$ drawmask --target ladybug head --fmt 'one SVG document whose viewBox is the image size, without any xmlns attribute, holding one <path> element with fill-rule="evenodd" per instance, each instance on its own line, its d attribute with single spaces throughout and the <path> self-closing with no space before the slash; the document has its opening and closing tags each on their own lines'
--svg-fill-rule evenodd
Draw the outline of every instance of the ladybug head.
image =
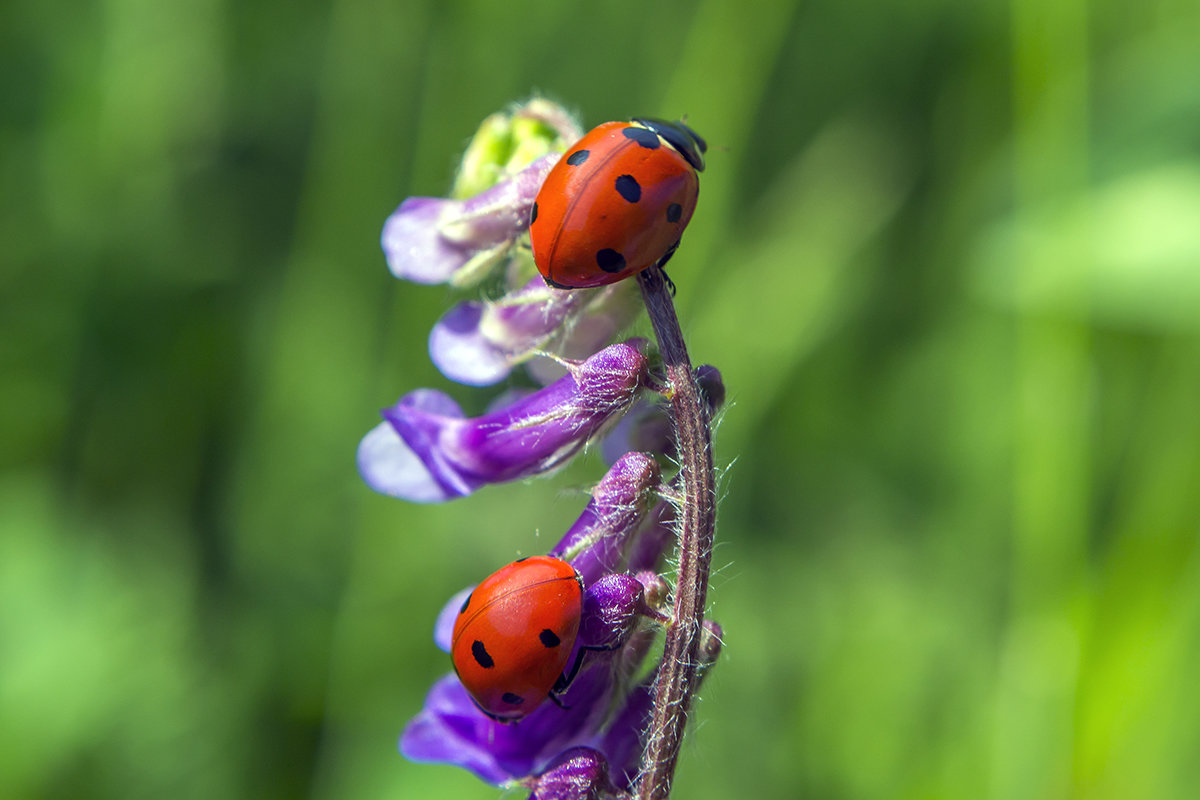
<svg viewBox="0 0 1200 800">
<path fill-rule="evenodd" d="M 707 142 L 682 121 L 673 122 L 651 118 L 634 118 L 633 122 L 652 130 L 665 140 L 680 153 L 697 172 L 704 170 L 704 154 L 707 149 Z"/>
</svg>

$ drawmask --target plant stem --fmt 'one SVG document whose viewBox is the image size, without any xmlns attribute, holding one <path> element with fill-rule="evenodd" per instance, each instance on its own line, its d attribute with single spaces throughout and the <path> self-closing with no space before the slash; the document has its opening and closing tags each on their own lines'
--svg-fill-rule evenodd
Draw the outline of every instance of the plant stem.
<svg viewBox="0 0 1200 800">
<path fill-rule="evenodd" d="M 667 627 L 663 657 L 655 687 L 655 703 L 636 792 L 637 800 L 664 800 L 670 796 L 671 783 L 693 695 L 697 686 L 698 652 L 702 632 L 715 523 L 715 487 L 709 415 L 692 368 L 664 273 L 656 266 L 638 273 L 638 280 L 663 360 L 669 385 L 682 488 L 679 518 L 677 557 L 678 564 L 671 625 Z"/>
</svg>

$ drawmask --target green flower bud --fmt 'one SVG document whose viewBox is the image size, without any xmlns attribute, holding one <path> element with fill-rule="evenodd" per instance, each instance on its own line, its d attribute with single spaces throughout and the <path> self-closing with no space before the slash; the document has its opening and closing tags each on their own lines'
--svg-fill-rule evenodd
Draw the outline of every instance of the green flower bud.
<svg viewBox="0 0 1200 800">
<path fill-rule="evenodd" d="M 465 151 L 451 194 L 454 199 L 464 199 L 478 194 L 526 167 L 535 160 L 551 152 L 561 152 L 582 135 L 577 124 L 563 108 L 547 100 L 535 98 L 509 111 L 498 112 L 485 119 Z"/>
</svg>

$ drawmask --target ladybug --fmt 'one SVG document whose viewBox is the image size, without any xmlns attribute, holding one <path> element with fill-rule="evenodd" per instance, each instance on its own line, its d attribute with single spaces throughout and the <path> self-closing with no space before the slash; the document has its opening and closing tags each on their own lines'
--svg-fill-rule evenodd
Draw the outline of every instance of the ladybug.
<svg viewBox="0 0 1200 800">
<path fill-rule="evenodd" d="M 699 190 L 698 172 L 703 171 L 706 142 L 684 123 L 639 118 L 626 122 L 607 122 L 593 129 L 567 151 L 546 177 L 531 210 L 530 237 L 534 261 L 547 284 L 562 289 L 596 287 L 620 281 L 653 265 L 663 266 L 674 252 L 695 208 Z"/>
<path fill-rule="evenodd" d="M 456 673 L 479 709 L 499 722 L 513 722 L 527 715 L 549 697 L 565 689 L 570 679 L 563 674 L 579 632 L 584 587 L 579 573 L 566 561 L 550 556 L 532 556 L 506 565 L 481 582 L 462 604 L 453 628 L 451 654 Z"/>
</svg>

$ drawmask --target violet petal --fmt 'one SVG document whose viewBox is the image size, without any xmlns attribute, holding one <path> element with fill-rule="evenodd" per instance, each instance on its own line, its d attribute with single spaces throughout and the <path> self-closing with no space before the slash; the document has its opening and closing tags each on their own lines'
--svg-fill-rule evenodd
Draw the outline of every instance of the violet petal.
<svg viewBox="0 0 1200 800">
<path fill-rule="evenodd" d="M 456 675 L 451 673 L 438 680 L 428 695 L 421 711 L 407 725 L 400 741 L 400 751 L 412 761 L 453 764 L 470 770 L 486 781 L 498 785 L 539 773 L 564 750 L 595 738 L 603 726 L 614 686 L 611 667 L 612 653 L 588 653 L 585 665 L 563 697 L 565 708 L 549 702 L 544 703 L 526 717 L 514 723 L 500 723 L 484 715 L 474 704 Z"/>
<path fill-rule="evenodd" d="M 451 651 L 452 638 L 454 626 L 464 603 L 474 590 L 474 585 L 464 589 L 452 596 L 439 613 L 434 625 L 434 641 L 438 648 L 447 653 Z"/>
<path fill-rule="evenodd" d="M 572 369 L 572 374 L 497 411 L 466 420 L 451 399 L 433 390 L 417 390 L 382 412 L 387 423 L 369 432 L 360 445 L 358 463 L 363 479 L 375 490 L 415 502 L 436 502 L 469 494 L 482 485 L 521 479 L 557 468 L 630 406 L 646 377 L 646 358 L 628 343 L 610 346 Z"/>
</svg>

